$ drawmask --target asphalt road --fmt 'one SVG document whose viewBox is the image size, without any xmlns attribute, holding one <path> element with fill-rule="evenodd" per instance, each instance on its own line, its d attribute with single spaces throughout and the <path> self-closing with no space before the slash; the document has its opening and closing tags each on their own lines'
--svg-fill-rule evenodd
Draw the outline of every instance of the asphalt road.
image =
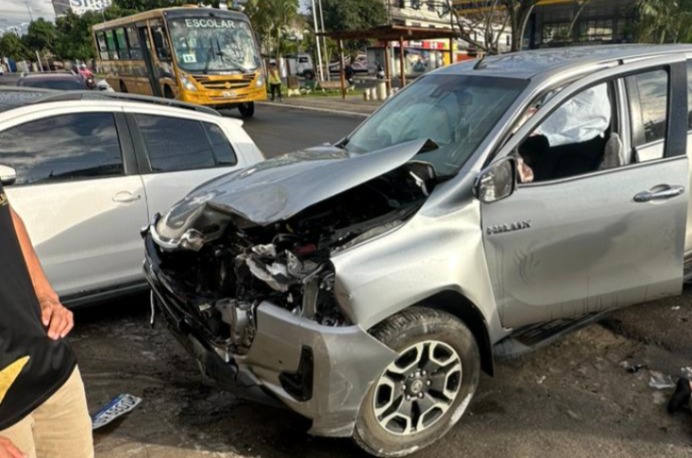
<svg viewBox="0 0 692 458">
<path fill-rule="evenodd" d="M 483 376 L 476 397 L 460 424 L 436 444 L 414 456 L 418 458 L 430 458 L 442 456 L 496 458 L 545 456 L 686 457 L 692 455 L 692 416 L 688 411 L 669 417 L 664 406 L 670 391 L 659 391 L 648 387 L 652 369 L 676 376 L 682 367 L 692 366 L 692 335 L 688 329 L 692 318 L 692 289 L 679 297 L 647 304 L 616 313 L 605 321 L 572 334 L 557 343 L 515 360 L 498 361 L 495 377 Z M 245 402 L 205 384 L 195 364 L 159 322 L 153 331 L 148 325 L 148 302 L 145 296 L 134 296 L 75 313 L 77 326 L 70 338 L 78 355 L 92 412 L 120 393 L 131 393 L 143 398 L 143 404 L 132 413 L 95 433 L 97 457 L 197 458 L 282 457 L 330 458 L 365 457 L 349 440 L 313 438 L 306 434 L 310 423 L 293 412 Z M 269 156 L 337 139 L 363 120 L 287 108 L 259 106 L 256 118 L 245 123 L 249 133 Z M 626 372 L 625 365 L 642 364 L 642 369 L 633 374 Z"/>
<path fill-rule="evenodd" d="M 244 128 L 267 157 L 272 157 L 285 153 L 338 140 L 347 134 L 362 122 L 364 118 L 355 116 L 332 115 L 328 113 L 285 107 L 280 107 L 257 104 L 254 118 L 244 120 Z M 224 115 L 240 118 L 237 110 L 221 110 Z"/>
</svg>

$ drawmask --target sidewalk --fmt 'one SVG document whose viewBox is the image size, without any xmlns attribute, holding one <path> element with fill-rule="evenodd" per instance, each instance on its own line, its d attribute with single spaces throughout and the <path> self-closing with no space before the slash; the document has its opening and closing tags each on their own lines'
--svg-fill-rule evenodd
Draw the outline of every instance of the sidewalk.
<svg viewBox="0 0 692 458">
<path fill-rule="evenodd" d="M 336 95 L 332 96 L 314 96 L 284 97 L 283 103 L 273 102 L 258 102 L 263 105 L 274 106 L 285 106 L 295 108 L 335 113 L 349 115 L 353 115 L 366 117 L 378 108 L 384 102 L 378 101 L 364 101 L 362 96 L 349 95 L 346 99 L 342 99 L 341 95 Z"/>
</svg>

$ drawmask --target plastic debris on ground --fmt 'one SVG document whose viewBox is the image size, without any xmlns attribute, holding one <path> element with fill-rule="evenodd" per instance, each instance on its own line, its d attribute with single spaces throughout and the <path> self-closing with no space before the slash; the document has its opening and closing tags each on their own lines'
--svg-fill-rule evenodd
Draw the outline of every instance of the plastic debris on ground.
<svg viewBox="0 0 692 458">
<path fill-rule="evenodd" d="M 96 413 L 92 417 L 92 429 L 95 430 L 100 428 L 110 423 L 120 417 L 134 410 L 142 401 L 142 399 L 133 395 L 127 394 L 120 394 L 114 398 Z"/>
<path fill-rule="evenodd" d="M 668 375 L 665 375 L 659 372 L 651 371 L 651 376 L 649 382 L 649 386 L 652 388 L 661 390 L 663 389 L 674 388 L 676 385 L 672 378 Z"/>
<path fill-rule="evenodd" d="M 670 310 L 676 311 L 680 309 L 682 307 L 678 306 L 674 306 L 670 308 L 672 309 Z"/>
<path fill-rule="evenodd" d="M 646 368 L 646 366 L 642 364 L 632 364 L 634 365 L 629 365 L 625 367 L 625 369 L 628 373 L 633 374 L 638 373 L 641 369 Z"/>
</svg>

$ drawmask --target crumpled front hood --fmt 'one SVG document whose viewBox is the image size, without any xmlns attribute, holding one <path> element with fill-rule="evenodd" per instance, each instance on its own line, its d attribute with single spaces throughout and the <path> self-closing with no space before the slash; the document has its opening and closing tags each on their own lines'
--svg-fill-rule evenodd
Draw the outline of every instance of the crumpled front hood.
<svg viewBox="0 0 692 458">
<path fill-rule="evenodd" d="M 159 222 L 157 229 L 159 237 L 170 240 L 179 239 L 206 209 L 230 215 L 236 215 L 254 224 L 263 226 L 289 218 L 308 207 L 389 172 L 407 163 L 426 145 L 427 140 L 418 140 L 404 143 L 366 154 L 355 154 L 332 146 L 312 148 L 270 159 L 245 169 L 228 174 L 203 184 L 174 206 Z"/>
</svg>

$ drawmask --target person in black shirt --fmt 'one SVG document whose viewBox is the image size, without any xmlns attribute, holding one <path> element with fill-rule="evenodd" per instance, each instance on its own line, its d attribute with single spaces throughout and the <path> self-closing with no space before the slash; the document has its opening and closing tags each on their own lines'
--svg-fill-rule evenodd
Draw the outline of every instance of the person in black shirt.
<svg viewBox="0 0 692 458">
<path fill-rule="evenodd" d="M 73 328 L 73 314 L 63 306 L 44 273 L 21 218 L 12 209 L 0 183 L 0 299 L 0 458 L 11 457 L 54 457 L 93 458 L 93 445 L 90 422 L 83 385 L 74 354 L 64 338 Z"/>
</svg>

